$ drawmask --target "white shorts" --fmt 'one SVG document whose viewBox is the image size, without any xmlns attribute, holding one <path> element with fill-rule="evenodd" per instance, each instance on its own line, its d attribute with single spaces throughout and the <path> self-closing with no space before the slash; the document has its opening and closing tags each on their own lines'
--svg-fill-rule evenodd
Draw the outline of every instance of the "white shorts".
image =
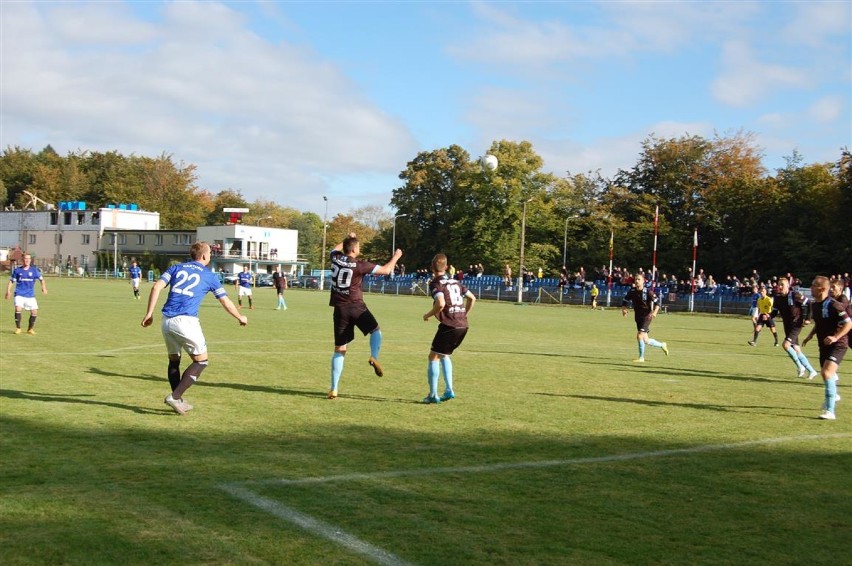
<svg viewBox="0 0 852 566">
<path fill-rule="evenodd" d="M 29 297 L 15 296 L 14 300 L 14 304 L 16 309 L 21 308 L 24 310 L 32 311 L 33 310 L 38 310 L 38 306 L 37 301 L 35 297 Z"/>
<path fill-rule="evenodd" d="M 252 289 L 249 287 L 244 287 L 240 286 L 239 288 L 238 295 L 239 297 L 248 296 L 252 296 Z"/>
<path fill-rule="evenodd" d="M 206 341 L 202 331 L 199 319 L 192 316 L 183 315 L 170 318 L 163 317 L 161 328 L 167 350 L 168 355 L 180 354 L 183 349 L 191 355 L 201 355 L 207 351 Z"/>
<path fill-rule="evenodd" d="M 135 278 L 131 280 L 133 288 L 138 288 L 140 285 L 141 279 L 139 278 Z"/>
</svg>

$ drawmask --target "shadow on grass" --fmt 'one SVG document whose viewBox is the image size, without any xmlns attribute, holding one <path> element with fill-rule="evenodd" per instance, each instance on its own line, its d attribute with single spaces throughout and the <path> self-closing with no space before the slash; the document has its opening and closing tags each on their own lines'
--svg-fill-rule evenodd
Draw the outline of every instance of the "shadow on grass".
<svg viewBox="0 0 852 566">
<path fill-rule="evenodd" d="M 771 406 L 749 405 L 727 405 L 692 403 L 684 403 L 639 399 L 586 395 L 579 395 L 548 393 L 541 392 L 532 394 L 543 396 L 571 398 L 585 400 L 624 403 L 656 407 L 674 407 L 723 412 L 767 414 L 768 411 L 776 411 L 781 410 L 798 412 L 802 409 Z M 812 420 L 816 418 L 800 415 L 791 415 L 776 413 L 769 413 L 775 416 L 786 418 L 794 418 Z"/>
<path fill-rule="evenodd" d="M 89 405 L 96 405 L 132 411 L 139 414 L 160 415 L 167 415 L 172 413 L 171 409 L 165 410 L 153 410 L 137 406 L 79 398 L 82 397 L 91 397 L 91 395 L 54 394 L 50 393 L 38 393 L 5 389 L 0 389 L 0 397 L 12 399 L 38 401 L 43 402 L 76 404 Z"/>
<path fill-rule="evenodd" d="M 581 357 L 571 353 L 536 352 L 528 351 L 519 351 L 497 350 L 466 350 L 472 353 L 485 354 L 502 354 L 514 356 L 532 356 L 555 357 L 561 357 L 572 358 Z"/>
<path fill-rule="evenodd" d="M 370 562 L 317 536 L 317 528 L 302 530 L 292 521 L 216 489 L 225 482 L 308 480 L 305 485 L 252 487 L 257 495 L 329 524 L 416 564 L 618 564 L 645 563 L 738 564 L 743 556 L 758 557 L 746 562 L 831 564 L 844 541 L 848 516 L 848 458 L 838 450 L 839 439 L 804 436 L 771 449 L 779 431 L 746 431 L 741 435 L 683 435 L 608 434 L 604 431 L 566 436 L 497 428 L 479 431 L 437 427 L 420 430 L 393 426 L 399 415 L 359 415 L 341 426 L 277 423 L 277 410 L 266 406 L 269 426 L 239 426 L 239 419 L 187 433 L 176 418 L 174 426 L 158 428 L 97 421 L 81 428 L 40 419 L 37 411 L 17 419 L 0 415 L 0 427 L 4 432 L 4 499 L 10 507 L 27 511 L 4 516 L 6 531 L 16 535 L 4 538 L 4 558 L 11 564 L 149 564 L 203 563 L 364 564 Z M 193 527 L 175 530 L 167 545 L 160 545 L 163 524 L 177 520 Z M 0 391 L 14 400 L 52 397 L 16 391 Z M 638 402 L 632 399 L 578 396 L 582 401 Z M 564 558 L 581 546 L 590 550 L 575 561 Z M 694 407 L 688 404 L 641 402 L 650 405 Z M 180 498 L 172 495 L 179 478 Z M 202 548 L 199 537 L 212 541 Z M 519 532 L 525 543 L 516 548 Z M 799 536 L 788 536 L 792 525 Z"/>
<path fill-rule="evenodd" d="M 310 389 L 294 389 L 239 383 L 233 383 L 209 381 L 200 381 L 192 387 L 231 389 L 240 391 L 290 396 L 297 396 L 309 398 L 326 400 L 327 392 Z M 151 375 L 133 375 L 110 372 L 91 366 L 87 371 L 100 376 L 125 378 L 156 382 L 168 386 L 167 380 L 163 377 Z M 341 398 L 384 403 L 418 403 L 409 399 L 392 399 L 384 397 L 361 395 L 342 395 Z"/>
</svg>

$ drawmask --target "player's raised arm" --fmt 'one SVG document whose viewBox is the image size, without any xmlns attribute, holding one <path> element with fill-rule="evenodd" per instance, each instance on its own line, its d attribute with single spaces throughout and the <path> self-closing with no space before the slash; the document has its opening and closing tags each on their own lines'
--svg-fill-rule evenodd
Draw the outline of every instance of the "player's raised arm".
<svg viewBox="0 0 852 566">
<path fill-rule="evenodd" d="M 401 257 L 403 253 L 401 249 L 396 249 L 390 261 L 383 265 L 376 268 L 373 272 L 373 274 L 380 275 L 389 275 L 393 273 L 396 265 L 398 261 Z"/>
</svg>

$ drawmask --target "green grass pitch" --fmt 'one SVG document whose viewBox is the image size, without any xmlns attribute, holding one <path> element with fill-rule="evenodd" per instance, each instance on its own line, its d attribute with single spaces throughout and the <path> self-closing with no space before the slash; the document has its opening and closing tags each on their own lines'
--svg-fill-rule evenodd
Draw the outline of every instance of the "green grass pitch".
<svg viewBox="0 0 852 566">
<path fill-rule="evenodd" d="M 630 363 L 637 356 L 633 321 L 615 309 L 476 303 L 467 340 L 453 357 L 457 399 L 436 406 L 419 404 L 426 393 L 426 359 L 436 323 L 420 319 L 429 307 L 427 298 L 367 295 L 366 302 L 382 325 L 384 378 L 376 378 L 368 364 L 368 340 L 358 334 L 347 355 L 338 400 L 326 400 L 333 332 L 327 293 L 295 289 L 286 294 L 289 310 L 276 312 L 273 290 L 259 289 L 247 328 L 242 328 L 209 296 L 200 312 L 210 351 L 210 366 L 185 396 L 196 408 L 183 418 L 164 406 L 166 358 L 159 327 L 140 328 L 150 284 L 143 284 L 143 300 L 133 300 L 128 282 L 50 279 L 34 336 L 14 334 L 12 301 L 0 304 L 0 561 L 4 564 L 416 564 L 420 565 L 667 564 L 841 564 L 852 528 L 852 411 L 852 354 L 842 367 L 837 422 L 817 420 L 823 397 L 822 383 L 796 379 L 794 366 L 765 330 L 756 349 L 748 346 L 752 328 L 747 318 L 680 314 L 659 315 L 650 335 L 669 343 L 671 357 L 649 347 L 644 366 Z M 805 351 L 817 363 L 815 345 Z"/>
</svg>

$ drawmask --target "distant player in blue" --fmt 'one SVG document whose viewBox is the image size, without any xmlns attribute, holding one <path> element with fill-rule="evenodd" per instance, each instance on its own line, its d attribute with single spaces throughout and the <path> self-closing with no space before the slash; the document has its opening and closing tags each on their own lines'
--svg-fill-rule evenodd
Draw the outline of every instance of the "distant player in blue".
<svg viewBox="0 0 852 566">
<path fill-rule="evenodd" d="M 35 296 L 35 281 L 40 281 L 43 294 L 47 294 L 46 284 L 39 269 L 31 264 L 32 259 L 30 254 L 24 254 L 23 259 L 23 266 L 15 268 L 12 272 L 5 295 L 7 301 L 12 295 L 12 289 L 14 285 L 15 327 L 15 334 L 21 334 L 22 309 L 30 311 L 27 334 L 35 335 L 34 328 L 38 314 L 38 306 Z"/>
<path fill-rule="evenodd" d="M 624 296 L 622 304 L 622 315 L 626 316 L 628 309 L 627 307 L 632 305 L 637 329 L 637 337 L 639 356 L 634 362 L 644 363 L 646 345 L 661 348 L 666 356 L 670 353 L 666 343 L 648 337 L 651 323 L 656 316 L 660 308 L 659 302 L 652 288 L 645 288 L 645 279 L 643 274 L 637 274 L 634 281 L 634 287 Z"/>
<path fill-rule="evenodd" d="M 140 284 L 141 280 L 142 270 L 138 265 L 136 261 L 133 261 L 128 271 L 131 281 L 132 288 L 134 295 L 135 299 L 140 300 Z"/>
<path fill-rule="evenodd" d="M 171 266 L 153 285 L 149 296 L 147 311 L 141 323 L 144 328 L 153 323 L 154 310 L 161 290 L 170 285 L 167 301 L 162 309 L 163 317 L 161 328 L 169 357 L 168 376 L 172 391 L 163 401 L 181 416 L 193 408 L 182 399 L 184 391 L 196 382 L 208 364 L 207 346 L 198 317 L 200 304 L 207 293 L 211 291 L 229 314 L 238 320 L 241 326 L 247 325 L 247 318 L 240 313 L 228 297 L 217 275 L 205 267 L 210 263 L 211 249 L 208 243 L 200 241 L 190 247 L 192 261 Z M 186 350 L 193 362 L 180 374 L 181 350 Z"/>
<path fill-rule="evenodd" d="M 252 297 L 253 275 L 249 270 L 249 266 L 244 266 L 243 272 L 239 273 L 237 278 L 236 285 L 238 288 L 238 303 L 240 310 L 242 307 L 242 297 L 247 295 L 250 310 L 253 310 Z"/>
<path fill-rule="evenodd" d="M 761 296 L 758 285 L 753 285 L 752 290 L 751 305 L 748 312 L 753 324 L 753 328 L 757 326 L 758 318 L 759 317 L 758 302 Z"/>
</svg>

